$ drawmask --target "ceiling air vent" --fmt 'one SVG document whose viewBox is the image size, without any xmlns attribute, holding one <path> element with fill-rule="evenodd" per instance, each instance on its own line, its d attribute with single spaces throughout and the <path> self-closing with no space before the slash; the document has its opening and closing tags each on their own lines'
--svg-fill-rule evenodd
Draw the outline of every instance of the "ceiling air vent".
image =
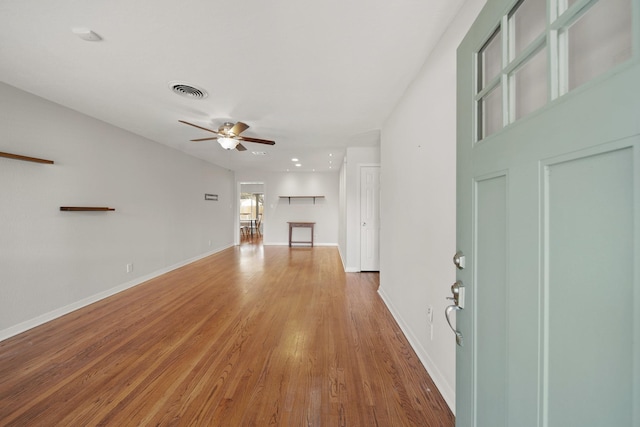
<svg viewBox="0 0 640 427">
<path fill-rule="evenodd" d="M 205 90 L 184 82 L 170 82 L 169 85 L 170 89 L 175 93 L 188 98 L 199 99 L 205 99 L 208 95 Z"/>
</svg>

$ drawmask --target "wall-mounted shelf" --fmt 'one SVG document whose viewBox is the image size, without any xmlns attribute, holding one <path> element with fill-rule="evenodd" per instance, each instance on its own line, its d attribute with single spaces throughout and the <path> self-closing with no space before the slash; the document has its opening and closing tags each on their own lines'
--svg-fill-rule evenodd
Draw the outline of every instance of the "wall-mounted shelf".
<svg viewBox="0 0 640 427">
<path fill-rule="evenodd" d="M 8 153 L 2 152 L 0 152 L 0 157 L 3 157 L 18 160 L 33 162 L 47 164 L 54 164 L 54 161 L 50 160 L 43 159 L 25 156 Z"/>
<path fill-rule="evenodd" d="M 62 211 L 115 211 L 115 209 L 114 208 L 104 207 L 60 207 L 61 212 Z"/>
<path fill-rule="evenodd" d="M 321 199 L 325 197 L 326 196 L 279 196 L 280 198 L 284 198 L 289 200 L 289 204 L 291 204 L 291 199 L 313 199 L 313 202 L 315 205 L 316 199 Z"/>
</svg>

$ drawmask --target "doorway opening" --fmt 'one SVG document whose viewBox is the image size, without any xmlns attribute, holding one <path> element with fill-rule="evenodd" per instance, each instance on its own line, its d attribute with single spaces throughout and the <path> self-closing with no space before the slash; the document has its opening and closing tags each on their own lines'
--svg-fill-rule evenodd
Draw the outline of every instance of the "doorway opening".
<svg viewBox="0 0 640 427">
<path fill-rule="evenodd" d="M 257 243 L 262 241 L 264 226 L 264 183 L 241 183 L 239 194 L 239 243 Z"/>
</svg>

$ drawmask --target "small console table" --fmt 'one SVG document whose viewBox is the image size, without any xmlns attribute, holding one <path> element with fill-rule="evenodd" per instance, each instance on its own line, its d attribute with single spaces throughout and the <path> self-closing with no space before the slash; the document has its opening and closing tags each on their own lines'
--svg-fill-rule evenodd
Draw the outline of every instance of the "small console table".
<svg viewBox="0 0 640 427">
<path fill-rule="evenodd" d="M 314 235 L 314 228 L 315 222 L 288 222 L 289 226 L 289 248 L 294 244 L 302 243 L 309 244 L 313 247 Z M 292 241 L 292 231 L 294 227 L 301 228 L 311 228 L 311 241 Z"/>
</svg>

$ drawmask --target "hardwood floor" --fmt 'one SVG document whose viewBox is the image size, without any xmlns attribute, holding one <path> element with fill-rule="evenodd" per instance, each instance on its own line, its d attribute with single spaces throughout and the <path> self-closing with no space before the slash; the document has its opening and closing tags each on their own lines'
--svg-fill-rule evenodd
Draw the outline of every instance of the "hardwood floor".
<svg viewBox="0 0 640 427">
<path fill-rule="evenodd" d="M 294 248 L 245 244 L 224 251 L 14 337 L 0 342 L 0 425 L 92 426 L 161 425 L 231 426 L 454 426 L 454 417 L 376 292 L 378 285 L 377 273 L 344 273 L 336 247 Z"/>
</svg>

